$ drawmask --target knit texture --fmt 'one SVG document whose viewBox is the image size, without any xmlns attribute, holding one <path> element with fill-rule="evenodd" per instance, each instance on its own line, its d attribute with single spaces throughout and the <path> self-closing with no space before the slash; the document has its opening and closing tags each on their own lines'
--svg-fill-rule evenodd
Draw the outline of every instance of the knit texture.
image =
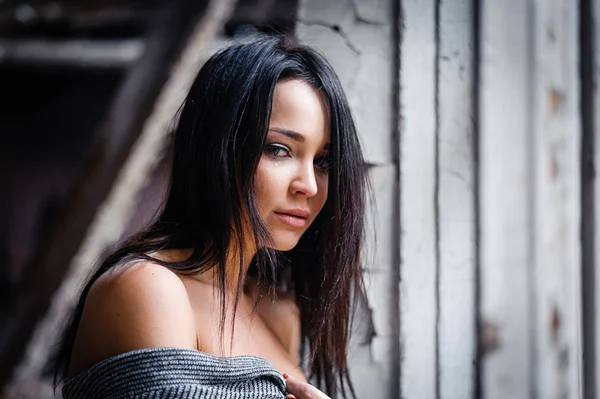
<svg viewBox="0 0 600 399">
<path fill-rule="evenodd" d="M 192 399 L 209 398 L 213 399 L 230 398 L 250 398 L 281 399 L 285 398 L 285 382 L 282 376 L 271 363 L 261 358 L 253 356 L 241 356 L 221 358 L 198 351 L 178 348 L 148 348 L 124 353 L 106 359 L 93 366 L 88 370 L 66 381 L 62 389 L 63 399 L 109 399 L 132 398 L 163 399 L 170 398 Z"/>
</svg>

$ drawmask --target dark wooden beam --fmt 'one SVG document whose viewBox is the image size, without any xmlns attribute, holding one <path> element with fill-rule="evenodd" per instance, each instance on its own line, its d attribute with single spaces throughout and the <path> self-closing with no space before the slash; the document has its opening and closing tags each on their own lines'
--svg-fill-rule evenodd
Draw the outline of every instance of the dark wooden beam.
<svg viewBox="0 0 600 399">
<path fill-rule="evenodd" d="M 91 5 L 86 2 L 82 4 L 66 4 L 58 2 L 44 2 L 39 4 L 23 3 L 8 7 L 0 8 L 0 35 L 7 37 L 38 32 L 39 35 L 52 36 L 56 34 L 63 36 L 76 36 L 78 32 L 89 35 L 97 31 L 112 32 L 125 31 L 134 36 L 143 34 L 154 19 L 155 15 L 163 8 L 151 3 L 140 5 L 124 3 L 118 4 Z"/>
<path fill-rule="evenodd" d="M 107 4 L 73 2 L 75 3 L 42 1 L 35 3 L 24 3 L 18 6 L 6 7 L 0 7 L 0 36 L 11 37 L 17 35 L 37 35 L 69 37 L 76 37 L 80 35 L 93 35 L 98 37 L 120 35 L 124 37 L 133 37 L 137 33 L 145 31 L 152 17 L 159 9 L 156 2 L 145 2 L 141 5 L 131 1 L 111 2 Z M 288 28 L 292 29 L 295 19 L 298 0 L 241 0 L 227 25 L 230 29 L 245 24 Z"/>
<path fill-rule="evenodd" d="M 228 23 L 226 27 L 228 31 L 233 32 L 237 27 L 245 25 L 253 25 L 262 28 L 271 28 L 282 33 L 293 32 L 296 19 L 297 6 L 298 0 L 245 0 L 240 2 L 234 14 Z"/>
<path fill-rule="evenodd" d="M 50 40 L 18 39 L 8 40 L 0 39 L 0 64 L 13 65 L 60 66 L 83 68 L 114 68 L 125 69 L 130 67 L 136 63 L 144 52 L 145 41 L 141 39 L 107 40 Z"/>
<path fill-rule="evenodd" d="M 171 63 L 178 54 L 192 24 L 206 9 L 207 1 L 194 1 L 179 0 L 169 2 L 158 16 L 147 38 L 147 47 L 139 62 L 130 70 L 114 100 L 105 122 L 100 128 L 92 145 L 78 183 L 73 190 L 52 233 L 44 241 L 33 265 L 26 273 L 3 323 L 0 327 L 0 387 L 6 383 L 22 356 L 36 323 L 46 311 L 52 294 L 59 285 L 67 267 L 82 243 L 83 238 L 97 211 L 109 192 L 122 165 L 141 130 L 144 120 L 150 115 L 155 100 L 169 74 Z"/>
</svg>

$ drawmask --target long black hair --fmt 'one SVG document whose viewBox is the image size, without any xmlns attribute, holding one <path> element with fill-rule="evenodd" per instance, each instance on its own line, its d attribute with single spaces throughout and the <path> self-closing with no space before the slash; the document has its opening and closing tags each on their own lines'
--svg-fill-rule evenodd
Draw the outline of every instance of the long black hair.
<svg viewBox="0 0 600 399">
<path fill-rule="evenodd" d="M 318 386 L 332 396 L 354 394 L 347 367 L 347 355 L 353 299 L 363 292 L 360 253 L 364 235 L 365 169 L 362 153 L 346 97 L 339 80 L 329 63 L 317 52 L 286 37 L 264 36 L 226 48 L 209 59 L 199 72 L 182 107 L 174 133 L 173 159 L 170 186 L 163 209 L 151 226 L 130 238 L 102 262 L 83 290 L 57 353 L 55 382 L 66 376 L 78 327 L 87 295 L 94 282 L 105 272 L 118 264 L 137 259 L 151 260 L 181 273 L 201 273 L 215 266 L 221 291 L 221 332 L 225 323 L 226 262 L 229 248 L 237 248 L 240 254 L 240 278 L 242 271 L 244 247 L 251 238 L 259 250 L 253 262 L 259 281 L 273 291 L 282 259 L 291 264 L 293 289 L 300 310 L 302 341 L 308 354 L 307 365 Z M 329 113 L 330 133 L 329 154 L 331 158 L 328 194 L 324 207 L 294 249 L 282 255 L 269 248 L 269 233 L 259 214 L 254 195 L 254 175 L 266 141 L 275 84 L 286 77 L 302 79 L 322 93 Z M 166 249 L 192 249 L 191 257 L 181 262 L 167 262 L 149 257 L 148 253 Z M 236 305 L 243 289 L 241 277 L 237 288 Z M 247 232 L 248 223 L 252 228 L 252 238 Z"/>
</svg>

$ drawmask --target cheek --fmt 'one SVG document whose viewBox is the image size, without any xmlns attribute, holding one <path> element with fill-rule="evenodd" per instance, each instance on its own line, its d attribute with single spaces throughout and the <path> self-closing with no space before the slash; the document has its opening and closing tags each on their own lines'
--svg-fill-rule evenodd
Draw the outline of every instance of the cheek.
<svg viewBox="0 0 600 399">
<path fill-rule="evenodd" d="M 313 203 L 315 208 L 316 209 L 312 209 L 317 213 L 321 211 L 328 197 L 328 176 L 324 176 L 318 179 L 318 191 L 317 195 L 314 199 Z"/>
<path fill-rule="evenodd" d="M 279 198 L 286 193 L 288 178 L 286 172 L 286 168 L 279 163 L 266 160 L 260 160 L 257 168 L 255 178 L 255 196 L 259 210 L 263 215 L 273 207 L 273 198 Z"/>
</svg>

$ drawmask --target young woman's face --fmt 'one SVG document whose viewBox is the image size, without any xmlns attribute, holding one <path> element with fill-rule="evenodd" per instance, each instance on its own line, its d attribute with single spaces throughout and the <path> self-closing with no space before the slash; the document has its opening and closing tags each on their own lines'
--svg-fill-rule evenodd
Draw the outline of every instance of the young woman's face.
<svg viewBox="0 0 600 399">
<path fill-rule="evenodd" d="M 291 79 L 278 82 L 275 88 L 268 134 L 265 146 L 257 168 L 255 180 L 256 197 L 260 214 L 269 229 L 275 248 L 284 251 L 294 248 L 302 235 L 312 223 L 325 204 L 328 193 L 328 171 L 329 167 L 328 146 L 330 138 L 327 110 L 321 94 L 310 85 L 299 79 Z"/>
</svg>

